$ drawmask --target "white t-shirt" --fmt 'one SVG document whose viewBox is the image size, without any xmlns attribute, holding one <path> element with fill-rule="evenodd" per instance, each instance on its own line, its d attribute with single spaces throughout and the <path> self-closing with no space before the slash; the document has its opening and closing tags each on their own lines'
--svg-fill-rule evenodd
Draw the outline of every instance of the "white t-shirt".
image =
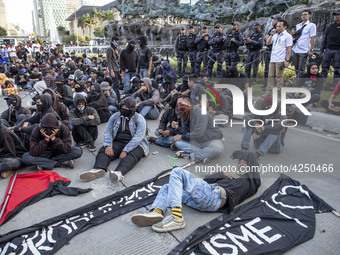
<svg viewBox="0 0 340 255">
<path fill-rule="evenodd" d="M 296 53 L 307 53 L 310 49 L 310 41 L 311 37 L 316 36 L 316 26 L 315 24 L 310 22 L 311 21 L 308 21 L 304 24 L 307 25 L 303 28 L 301 36 L 297 41 L 293 47 L 292 50 Z M 302 23 L 300 23 L 296 25 L 296 30 L 300 30 L 303 26 Z"/>
<path fill-rule="evenodd" d="M 16 52 L 16 48 L 14 47 L 10 47 L 8 48 L 9 56 L 12 57 L 16 57 L 17 56 Z"/>
<path fill-rule="evenodd" d="M 286 54 L 287 48 L 288 47 L 293 45 L 293 38 L 286 30 L 280 34 L 276 33 L 272 38 L 272 49 L 270 61 L 271 63 L 284 62 L 286 58 Z"/>
<path fill-rule="evenodd" d="M 27 54 L 28 56 L 31 55 L 32 51 L 32 48 L 28 45 L 27 45 L 24 47 L 28 50 Z"/>
<path fill-rule="evenodd" d="M 32 48 L 34 53 L 39 52 L 40 52 L 40 44 L 36 43 L 32 45 Z"/>
</svg>

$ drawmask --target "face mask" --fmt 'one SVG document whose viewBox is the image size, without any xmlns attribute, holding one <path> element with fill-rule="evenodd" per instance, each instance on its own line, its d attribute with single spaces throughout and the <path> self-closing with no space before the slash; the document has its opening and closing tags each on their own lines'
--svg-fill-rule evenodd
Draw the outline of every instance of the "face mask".
<svg viewBox="0 0 340 255">
<path fill-rule="evenodd" d="M 38 104 L 36 105 L 37 109 L 38 112 L 42 112 L 43 110 L 43 105 L 42 104 Z"/>
<path fill-rule="evenodd" d="M 81 106 L 83 107 L 77 107 L 77 108 L 82 114 L 84 112 L 85 106 Z"/>
<path fill-rule="evenodd" d="M 12 106 L 13 108 L 16 104 L 16 102 L 7 101 L 7 104 L 10 108 Z"/>
<path fill-rule="evenodd" d="M 190 114 L 190 111 L 191 107 L 187 105 L 179 105 L 178 108 L 179 113 L 181 117 L 185 122 L 186 124 L 189 120 Z"/>
<path fill-rule="evenodd" d="M 124 108 L 120 108 L 122 109 L 120 111 L 123 116 L 126 117 L 130 116 L 131 112 L 131 110 L 128 110 Z"/>
</svg>

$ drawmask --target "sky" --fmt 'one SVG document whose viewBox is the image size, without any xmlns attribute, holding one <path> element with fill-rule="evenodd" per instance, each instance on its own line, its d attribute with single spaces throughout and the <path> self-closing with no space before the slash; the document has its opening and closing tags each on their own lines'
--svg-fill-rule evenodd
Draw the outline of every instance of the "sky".
<svg viewBox="0 0 340 255">
<path fill-rule="evenodd" d="M 7 16 L 7 21 L 8 23 L 12 23 L 16 25 L 18 24 L 21 28 L 25 30 L 26 34 L 33 33 L 32 20 L 33 0 L 4 0 L 5 4 L 6 4 Z M 104 5 L 113 1 L 114 0 L 97 0 L 95 1 L 96 5 L 100 6 Z M 57 1 L 59 0 L 54 0 Z"/>
</svg>

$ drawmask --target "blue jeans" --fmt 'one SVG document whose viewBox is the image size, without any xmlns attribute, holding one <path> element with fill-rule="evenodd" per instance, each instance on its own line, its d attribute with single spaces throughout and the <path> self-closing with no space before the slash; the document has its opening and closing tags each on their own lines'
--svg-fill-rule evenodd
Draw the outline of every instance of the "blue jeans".
<svg viewBox="0 0 340 255">
<path fill-rule="evenodd" d="M 279 135 L 269 134 L 267 136 L 260 133 L 260 137 L 254 140 L 254 144 L 258 149 L 255 151 L 259 153 L 263 156 L 265 156 L 267 152 L 275 153 L 278 154 L 282 152 L 283 148 L 283 146 L 281 140 L 281 132 Z M 255 131 L 256 129 L 252 127 L 246 126 L 244 130 L 244 134 L 242 139 L 241 146 L 244 148 L 249 149 L 249 145 L 252 135 Z"/>
<path fill-rule="evenodd" d="M 184 203 L 190 207 L 203 211 L 217 211 L 220 206 L 222 201 L 220 189 L 213 184 L 209 184 L 202 179 L 198 178 L 192 178 L 189 172 L 181 168 L 176 168 L 171 171 L 169 182 L 169 184 L 163 185 L 158 194 L 151 207 L 153 209 L 157 208 L 165 211 L 167 207 L 171 207 L 180 206 Z"/>
<path fill-rule="evenodd" d="M 222 141 L 223 140 L 218 139 L 209 141 L 203 143 L 199 143 L 195 141 L 186 141 L 181 139 L 175 142 L 176 147 L 180 150 L 184 151 L 191 154 L 190 156 L 192 160 L 202 160 L 206 158 L 213 159 L 213 158 L 217 158 L 224 150 L 224 145 Z"/>
<path fill-rule="evenodd" d="M 118 111 L 117 107 L 112 105 L 109 105 L 108 108 L 108 110 L 114 113 Z"/>
<path fill-rule="evenodd" d="M 0 158 L 0 173 L 10 170 L 19 170 L 20 166 L 21 166 L 22 162 L 20 158 Z"/>
<path fill-rule="evenodd" d="M 140 69 L 140 77 L 141 79 L 147 77 L 148 69 Z"/>
<path fill-rule="evenodd" d="M 156 128 L 155 133 L 155 134 L 158 138 L 157 140 L 156 138 L 155 144 L 159 145 L 163 147 L 170 147 L 170 146 L 172 143 L 173 136 L 164 137 L 160 136 L 158 132 L 159 128 Z"/>
<path fill-rule="evenodd" d="M 120 75 L 118 71 L 114 71 L 115 75 L 115 76 L 113 79 L 110 73 L 110 75 L 112 79 L 113 83 L 113 89 L 115 92 L 117 96 L 118 101 L 120 101 L 119 83 L 119 75 Z"/>
<path fill-rule="evenodd" d="M 125 92 L 131 89 L 131 84 L 130 80 L 135 76 L 136 76 L 136 72 L 123 72 L 124 80 L 124 90 L 123 88 L 124 92 Z"/>
<path fill-rule="evenodd" d="M 146 106 L 140 105 L 138 108 L 140 114 L 146 119 L 154 120 L 159 118 L 160 113 L 157 107 L 155 106 Z M 140 98 L 137 97 L 136 99 L 136 103 L 137 103 L 141 102 Z"/>
</svg>

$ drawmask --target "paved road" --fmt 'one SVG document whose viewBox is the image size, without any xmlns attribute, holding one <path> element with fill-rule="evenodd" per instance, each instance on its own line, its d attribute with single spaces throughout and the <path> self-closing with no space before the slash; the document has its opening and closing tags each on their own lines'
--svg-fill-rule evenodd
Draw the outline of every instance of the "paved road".
<svg viewBox="0 0 340 255">
<path fill-rule="evenodd" d="M 203 213 L 184 206 L 183 213 L 187 225 L 185 229 L 164 234 L 155 233 L 149 228 L 138 228 L 130 221 L 130 217 L 137 212 L 147 212 L 146 207 L 119 217 L 89 230 L 75 237 L 57 253 L 65 255 L 102 254 L 166 254 L 195 229 L 219 215 L 219 213 Z M 146 158 L 142 159 L 137 166 L 126 175 L 122 183 L 112 184 L 107 176 L 89 183 L 82 182 L 79 178 L 80 173 L 90 169 L 93 165 L 96 153 L 92 153 L 85 149 L 82 157 L 75 162 L 75 169 L 71 170 L 59 168 L 55 169 L 60 175 L 68 178 L 72 181 L 71 186 L 86 188 L 93 188 L 92 192 L 74 197 L 58 196 L 42 200 L 37 203 L 26 208 L 11 220 L 0 228 L 0 234 L 4 234 L 10 231 L 37 223 L 84 205 L 152 177 L 162 171 L 171 167 L 167 155 L 175 155 L 172 151 L 150 144 L 150 152 L 159 151 L 156 155 L 151 154 Z M 334 165 L 334 172 L 317 176 L 308 174 L 289 175 L 306 185 L 314 192 L 340 212 L 340 205 L 339 195 L 340 187 L 340 178 L 339 140 L 315 132 L 298 129 L 290 129 L 287 134 L 284 151 L 279 155 L 269 154 L 265 157 L 260 159 L 260 163 L 264 165 L 287 165 L 292 163 L 301 164 L 321 163 Z M 339 235 L 340 231 L 340 220 L 330 213 L 316 215 L 316 228 L 315 237 L 311 240 L 290 250 L 287 254 L 337 254 L 340 249 Z M 239 149 L 242 132 L 240 127 L 223 128 L 224 135 L 226 139 L 224 155 L 217 160 L 211 162 L 210 165 L 216 164 L 225 165 L 238 163 L 228 157 L 235 149 Z M 270 174 L 262 174 L 262 184 L 258 192 L 253 198 L 257 197 L 279 177 L 278 173 Z M 0 197 L 4 196 L 9 180 L 1 180 Z M 148 125 L 151 131 L 157 126 L 158 121 L 148 121 Z M 0 101 L 0 112 L 6 108 L 1 96 Z M 96 143 L 99 148 L 104 138 L 100 135 Z M 21 169 L 22 174 L 36 170 L 31 168 Z M 180 159 L 176 165 L 182 165 L 189 161 Z M 105 125 L 100 125 L 100 134 L 104 132 Z M 113 162 L 109 169 L 114 169 L 118 162 Z M 196 168 L 189 169 L 194 173 Z M 201 172 L 196 175 L 203 177 Z"/>
</svg>

